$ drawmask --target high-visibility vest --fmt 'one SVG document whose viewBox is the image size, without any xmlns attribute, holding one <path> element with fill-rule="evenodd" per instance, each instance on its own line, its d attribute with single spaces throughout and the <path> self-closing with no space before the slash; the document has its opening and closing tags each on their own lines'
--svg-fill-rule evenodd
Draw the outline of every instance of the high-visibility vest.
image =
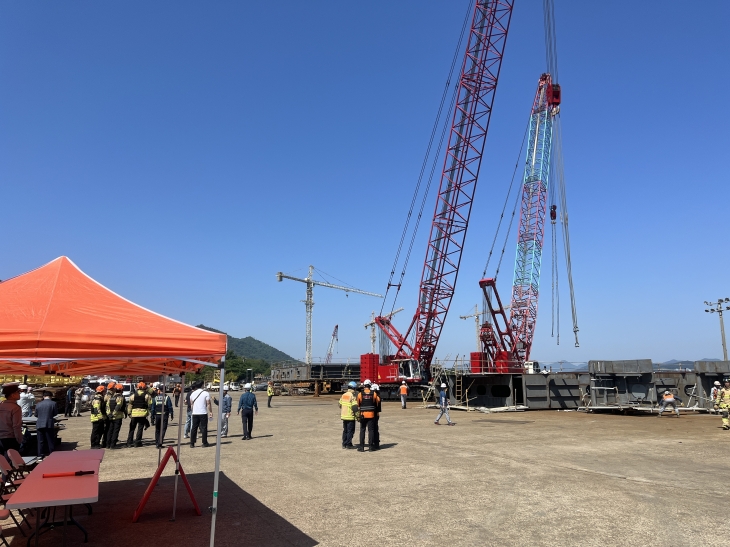
<svg viewBox="0 0 730 547">
<path fill-rule="evenodd" d="M 269 396 L 273 396 L 274 394 L 274 390 L 272 386 L 268 386 L 267 389 L 267 395 Z"/>
<path fill-rule="evenodd" d="M 666 394 L 664 394 L 663 399 L 666 400 L 674 399 L 674 395 L 670 393 Z"/>
<path fill-rule="evenodd" d="M 363 418 L 374 418 L 377 405 L 377 396 L 371 389 L 367 388 L 357 396 L 358 405 Z"/>
<path fill-rule="evenodd" d="M 92 403 L 91 414 L 90 418 L 92 423 L 99 421 L 103 419 L 103 415 L 101 409 L 103 403 L 103 399 L 101 395 L 98 394 L 94 396 Z"/>
<path fill-rule="evenodd" d="M 110 398 L 107 404 L 107 416 L 112 420 L 124 419 L 125 414 L 124 409 L 125 403 L 124 398 L 122 394 L 116 394 Z"/>
<path fill-rule="evenodd" d="M 148 406 L 147 395 L 144 390 L 139 389 L 132 397 L 130 401 L 131 409 L 130 414 L 132 418 L 141 417 L 146 417 L 148 414 Z"/>
<path fill-rule="evenodd" d="M 717 398 L 717 405 L 725 407 L 730 407 L 730 389 L 724 388 L 719 391 Z"/>
<path fill-rule="evenodd" d="M 401 385 L 400 390 L 400 394 L 403 395 L 407 395 L 408 389 L 409 388 L 405 385 Z"/>
<path fill-rule="evenodd" d="M 350 390 L 343 394 L 339 402 L 341 409 L 341 419 L 347 421 L 353 421 L 356 419 L 355 414 L 357 410 L 357 402 L 356 397 L 354 391 Z"/>
</svg>

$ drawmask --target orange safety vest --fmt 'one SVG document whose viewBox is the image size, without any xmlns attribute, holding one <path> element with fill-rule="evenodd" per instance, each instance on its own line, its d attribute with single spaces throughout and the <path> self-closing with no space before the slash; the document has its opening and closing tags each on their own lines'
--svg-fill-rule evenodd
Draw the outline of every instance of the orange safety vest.
<svg viewBox="0 0 730 547">
<path fill-rule="evenodd" d="M 664 394 L 663 399 L 667 400 L 668 399 L 674 399 L 674 395 L 670 393 L 671 394 Z"/>
<path fill-rule="evenodd" d="M 400 394 L 403 395 L 407 395 L 408 389 L 409 388 L 405 385 L 401 385 L 400 390 Z"/>
</svg>

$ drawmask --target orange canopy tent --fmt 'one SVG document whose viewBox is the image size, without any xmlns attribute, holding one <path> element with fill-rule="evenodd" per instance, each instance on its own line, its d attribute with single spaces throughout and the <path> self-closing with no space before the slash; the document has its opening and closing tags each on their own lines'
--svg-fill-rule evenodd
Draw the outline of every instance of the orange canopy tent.
<svg viewBox="0 0 730 547">
<path fill-rule="evenodd" d="M 83 272 L 68 257 L 60 257 L 37 269 L 0 283 L 0 373 L 83 375 L 91 374 L 132 375 L 170 374 L 196 371 L 206 364 L 220 360 L 226 353 L 227 335 L 196 328 L 155 313 L 129 301 L 103 286 Z"/>
</svg>

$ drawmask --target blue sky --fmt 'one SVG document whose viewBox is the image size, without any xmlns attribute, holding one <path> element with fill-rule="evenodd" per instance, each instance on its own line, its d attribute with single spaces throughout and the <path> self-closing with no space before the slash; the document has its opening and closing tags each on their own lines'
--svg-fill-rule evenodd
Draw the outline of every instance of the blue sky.
<svg viewBox="0 0 730 547">
<path fill-rule="evenodd" d="M 304 285 L 289 281 L 275 282 L 276 271 L 304 277 L 309 263 L 356 288 L 383 292 L 467 4 L 466 1 L 394 2 L 3 2 L 0 8 L 0 170 L 4 227 L 0 245 L 0 279 L 16 275 L 65 254 L 99 281 L 137 303 L 191 324 L 204 323 L 238 336 L 254 336 L 294 356 L 304 356 Z M 634 358 L 693 359 L 722 356 L 717 318 L 704 313 L 704 300 L 730 296 L 727 207 L 730 193 L 725 167 L 730 143 L 724 114 L 730 80 L 727 50 L 729 2 L 711 0 L 692 10 L 682 1 L 606 2 L 555 0 L 562 106 L 563 139 L 581 348 L 572 347 L 568 314 L 563 314 L 560 346 L 550 337 L 549 260 L 543 262 L 543 289 L 533 357 L 542 361 Z M 474 351 L 474 323 L 458 319 L 480 301 L 478 285 L 519 148 L 539 75 L 545 68 L 541 2 L 517 0 L 457 289 L 437 354 L 441 358 Z M 324 356 L 333 326 L 340 324 L 339 359 L 369 351 L 369 336 L 363 326 L 379 301 L 328 289 L 315 289 L 314 356 Z M 428 225 L 423 223 L 398 305 L 405 307 L 395 324 L 404 329 L 415 309 Z M 502 295 L 509 295 L 510 273 L 500 276 Z M 560 288 L 564 312 L 568 311 L 566 287 Z M 425 209 L 432 215 L 434 195 Z M 514 260 L 512 243 L 506 261 Z"/>
</svg>

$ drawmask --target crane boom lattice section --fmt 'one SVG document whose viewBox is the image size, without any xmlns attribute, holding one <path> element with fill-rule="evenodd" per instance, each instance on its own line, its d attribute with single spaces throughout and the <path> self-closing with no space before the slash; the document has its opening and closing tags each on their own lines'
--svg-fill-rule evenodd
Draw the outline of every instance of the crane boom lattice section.
<svg viewBox="0 0 730 547">
<path fill-rule="evenodd" d="M 428 372 L 448 312 L 455 288 L 490 119 L 513 7 L 513 0 L 477 0 L 475 7 L 459 83 L 454 113 L 420 286 L 418 308 L 405 335 L 401 335 L 387 318 L 376 318 L 377 323 L 396 348 L 394 359 L 411 359 L 420 361 Z M 407 342 L 411 335 L 415 335 L 413 344 Z"/>
<path fill-rule="evenodd" d="M 516 351 L 522 361 L 528 360 L 532 344 L 537 316 L 541 264 L 547 206 L 554 117 L 559 110 L 560 96 L 560 89 L 557 84 L 553 85 L 550 74 L 543 74 L 540 78 L 530 117 L 528 146 L 524 171 L 517 245 L 510 312 L 510 322 L 511 330 L 516 339 Z"/>
</svg>

